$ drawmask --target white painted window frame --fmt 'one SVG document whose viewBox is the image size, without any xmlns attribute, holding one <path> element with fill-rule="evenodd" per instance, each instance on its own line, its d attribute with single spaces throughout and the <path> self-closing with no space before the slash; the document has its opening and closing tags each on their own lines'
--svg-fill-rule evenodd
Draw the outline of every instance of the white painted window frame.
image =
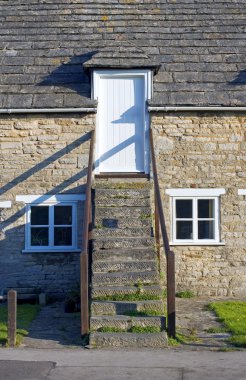
<svg viewBox="0 0 246 380">
<path fill-rule="evenodd" d="M 225 189 L 220 188 L 218 189 L 188 189 L 170 189 L 166 190 L 166 194 L 170 195 L 171 209 L 171 239 L 170 245 L 224 245 L 225 243 L 220 240 L 220 195 L 225 194 Z M 192 207 L 193 213 L 192 218 L 188 218 L 192 221 L 193 229 L 193 239 L 176 239 L 176 222 L 179 218 L 176 218 L 176 200 L 182 200 L 188 199 L 192 201 Z M 198 239 L 198 220 L 214 220 L 215 235 L 214 239 Z M 199 199 L 210 199 L 214 200 L 214 218 L 198 218 L 197 204 Z"/>
<path fill-rule="evenodd" d="M 149 174 L 150 158 L 149 149 L 150 151 L 149 142 L 149 126 L 150 122 L 149 118 L 149 114 L 147 105 L 147 101 L 152 98 L 153 86 L 153 75 L 152 70 L 148 69 L 136 69 L 132 70 L 120 69 L 116 69 L 112 70 L 94 70 L 92 76 L 91 98 L 98 101 L 99 91 L 99 85 L 100 79 L 105 78 L 130 77 L 140 77 L 144 78 L 145 86 L 145 94 L 146 107 L 145 111 L 144 132 L 144 149 L 145 153 L 144 160 L 145 173 Z M 95 160 L 98 161 L 100 156 L 98 144 L 96 144 L 95 155 Z M 100 135 L 99 134 L 99 121 L 97 116 L 96 121 L 96 136 Z M 99 169 L 98 165 L 95 169 L 95 173 L 97 174 L 99 173 Z"/>
<path fill-rule="evenodd" d="M 25 223 L 25 249 L 21 252 L 26 253 L 33 253 L 38 252 L 42 253 L 47 252 L 80 252 L 77 246 L 78 245 L 77 212 L 78 201 L 85 201 L 85 195 L 69 194 L 60 194 L 58 195 L 16 195 L 16 202 L 23 202 L 26 204 Z M 58 205 L 67 206 L 72 206 L 72 246 L 54 246 L 54 206 Z M 31 246 L 31 206 L 49 206 L 49 242 L 52 243 L 48 246 Z"/>
</svg>

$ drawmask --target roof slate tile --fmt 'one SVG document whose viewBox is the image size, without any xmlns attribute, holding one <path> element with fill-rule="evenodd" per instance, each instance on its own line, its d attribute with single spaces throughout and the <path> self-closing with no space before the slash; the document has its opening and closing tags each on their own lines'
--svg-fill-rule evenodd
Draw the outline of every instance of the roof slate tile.
<svg viewBox="0 0 246 380">
<path fill-rule="evenodd" d="M 91 99 L 90 79 L 85 69 L 95 67 L 115 67 L 122 68 L 139 67 L 153 67 L 161 63 L 160 71 L 154 79 L 154 94 L 151 104 L 159 104 L 167 106 L 190 105 L 220 105 L 229 106 L 246 105 L 246 48 L 245 41 L 246 19 L 246 7 L 245 0 L 175 0 L 47 0 L 43 1 L 33 0 L 26 2 L 19 0 L 0 0 L 0 107 L 26 108 L 31 107 L 78 107 L 96 105 Z"/>
</svg>

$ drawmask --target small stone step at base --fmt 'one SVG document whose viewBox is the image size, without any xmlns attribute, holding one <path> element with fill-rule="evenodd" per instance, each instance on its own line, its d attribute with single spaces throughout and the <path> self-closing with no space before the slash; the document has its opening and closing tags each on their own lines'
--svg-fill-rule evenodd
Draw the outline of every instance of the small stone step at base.
<svg viewBox="0 0 246 380">
<path fill-rule="evenodd" d="M 158 285 L 149 285 L 143 286 L 140 291 L 136 286 L 101 286 L 103 285 L 98 286 L 94 286 L 94 282 L 93 284 L 91 297 L 94 299 L 98 297 L 109 297 L 117 295 L 122 295 L 120 296 L 132 294 L 130 295 L 132 295 L 136 294 L 137 298 L 140 295 L 146 296 L 161 297 L 162 295 L 162 291 L 160 286 Z"/>
<path fill-rule="evenodd" d="M 115 249 L 109 250 L 111 249 L 103 250 L 93 251 L 92 256 L 93 262 L 105 260 L 110 261 L 116 260 L 118 261 L 123 260 L 128 262 L 140 260 L 152 260 L 157 258 L 156 252 L 155 251 L 153 247 L 145 247 L 139 248 L 135 247 L 137 248 L 130 248 L 132 249 L 126 248 Z"/>
<path fill-rule="evenodd" d="M 113 272 L 117 273 L 121 272 L 146 271 L 156 271 L 157 269 L 157 262 L 156 260 L 148 261 L 129 261 L 131 262 L 125 261 L 108 261 L 103 260 L 105 261 L 99 261 L 93 262 L 92 267 L 92 272 L 95 273 L 102 273 Z"/>
<path fill-rule="evenodd" d="M 148 246 L 149 247 L 153 247 L 154 245 L 154 239 L 150 237 L 125 237 L 121 238 L 117 237 L 118 238 L 98 238 L 94 240 L 93 241 L 93 249 L 96 250 L 104 249 L 121 248 L 144 247 Z"/>
<path fill-rule="evenodd" d="M 133 312 L 142 312 L 147 314 L 153 312 L 157 313 L 160 315 L 162 315 L 164 311 L 164 303 L 162 299 L 158 300 L 134 301 L 92 301 L 91 308 L 91 315 L 95 316 L 106 315 L 111 315 L 113 316 L 119 314 L 125 314 Z"/>
<path fill-rule="evenodd" d="M 95 316 L 91 317 L 90 322 L 90 328 L 94 331 L 104 327 L 109 328 L 115 328 L 124 330 L 128 330 L 133 327 L 152 327 L 160 330 L 161 331 L 165 330 L 165 316 L 153 316 L 133 317 L 121 315 L 117 315 L 115 316 Z"/>
<path fill-rule="evenodd" d="M 120 348 L 164 348 L 168 346 L 168 341 L 166 332 L 156 333 L 139 334 L 133 333 L 106 333 L 94 332 L 90 334 L 90 346 L 97 348 L 117 347 Z"/>
</svg>

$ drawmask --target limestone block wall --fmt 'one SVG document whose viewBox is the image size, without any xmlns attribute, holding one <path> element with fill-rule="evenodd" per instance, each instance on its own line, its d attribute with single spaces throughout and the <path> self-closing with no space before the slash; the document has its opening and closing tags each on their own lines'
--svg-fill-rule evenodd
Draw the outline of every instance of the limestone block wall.
<svg viewBox="0 0 246 380">
<path fill-rule="evenodd" d="M 154 133 L 158 164 L 159 176 L 168 229 L 170 234 L 171 215 L 170 210 L 170 198 L 164 193 L 167 188 L 225 188 L 226 194 L 221 196 L 221 240 L 225 242 L 225 246 L 173 246 L 176 257 L 176 272 L 177 290 L 190 290 L 199 295 L 214 296 L 246 296 L 246 197 L 238 194 L 238 189 L 246 189 L 246 113 L 178 113 L 152 113 L 151 122 Z"/>
<path fill-rule="evenodd" d="M 0 292 L 8 287 L 36 287 L 52 295 L 63 295 L 73 287 L 79 279 L 79 253 L 22 253 L 24 247 L 25 205 L 16 201 L 16 195 L 71 194 L 79 194 L 84 193 L 86 180 L 89 147 L 90 141 L 90 131 L 95 127 L 95 118 L 94 114 L 84 115 L 69 114 L 65 115 L 38 115 L 30 115 L 0 116 L 0 197 L 12 201 L 12 209 L 0 209 Z M 82 231 L 83 201 L 78 204 L 78 230 Z M 81 236 L 79 232 L 79 247 L 81 244 Z"/>
</svg>

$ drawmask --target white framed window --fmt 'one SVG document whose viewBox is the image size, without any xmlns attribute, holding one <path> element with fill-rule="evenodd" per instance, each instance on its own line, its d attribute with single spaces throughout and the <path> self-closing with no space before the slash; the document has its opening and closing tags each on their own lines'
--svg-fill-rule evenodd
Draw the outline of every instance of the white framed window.
<svg viewBox="0 0 246 380">
<path fill-rule="evenodd" d="M 199 245 L 225 244 L 220 241 L 220 195 L 225 194 L 224 189 L 170 189 L 165 192 L 171 196 L 171 210 L 172 222 L 171 220 L 172 245 L 190 245 L 194 244 Z"/>
<path fill-rule="evenodd" d="M 25 248 L 22 252 L 64 252 L 77 251 L 78 249 L 77 214 L 78 200 L 84 200 L 84 196 L 76 195 L 69 195 L 48 196 L 17 196 L 15 200 L 25 202 L 26 206 L 25 241 Z"/>
</svg>

